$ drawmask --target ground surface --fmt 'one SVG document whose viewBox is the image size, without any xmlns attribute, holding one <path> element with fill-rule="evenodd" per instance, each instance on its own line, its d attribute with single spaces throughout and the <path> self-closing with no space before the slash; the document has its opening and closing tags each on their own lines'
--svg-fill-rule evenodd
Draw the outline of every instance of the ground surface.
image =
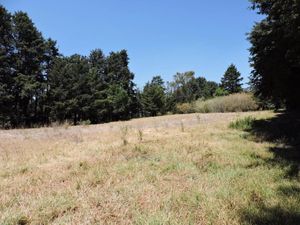
<svg viewBox="0 0 300 225">
<path fill-rule="evenodd" d="M 229 128 L 230 122 L 250 115 L 258 119 L 271 118 L 277 116 L 270 112 L 254 112 L 252 113 L 196 114 L 167 116 L 90 126 L 62 127 L 0 131 L 0 224 L 229 224 L 297 224 L 300 220 L 300 188 L 298 175 L 288 176 L 289 172 L 297 170 L 297 164 L 284 163 L 280 164 L 273 163 L 277 156 L 270 149 L 279 144 L 268 141 L 259 141 L 248 138 L 250 133 Z"/>
</svg>

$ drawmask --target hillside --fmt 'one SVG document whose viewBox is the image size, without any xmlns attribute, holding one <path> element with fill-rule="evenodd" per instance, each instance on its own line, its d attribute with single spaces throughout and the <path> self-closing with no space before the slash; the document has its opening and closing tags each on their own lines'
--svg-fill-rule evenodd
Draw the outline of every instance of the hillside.
<svg viewBox="0 0 300 225">
<path fill-rule="evenodd" d="M 176 115 L 139 119 L 129 121 L 87 126 L 68 126 L 33 129 L 0 130 L 0 224 L 231 224 L 296 224 L 300 217 L 299 193 L 300 187 L 297 167 L 283 160 L 281 164 L 276 163 L 276 154 L 269 150 L 276 145 L 270 141 L 258 140 L 250 137 L 250 133 L 229 128 L 230 122 L 249 116 L 259 119 L 274 118 L 275 114 L 268 111 L 263 112 Z"/>
</svg>

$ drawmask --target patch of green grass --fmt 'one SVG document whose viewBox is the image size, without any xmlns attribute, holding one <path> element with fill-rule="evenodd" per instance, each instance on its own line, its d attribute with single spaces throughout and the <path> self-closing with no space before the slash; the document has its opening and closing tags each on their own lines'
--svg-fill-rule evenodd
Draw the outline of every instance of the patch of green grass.
<svg viewBox="0 0 300 225">
<path fill-rule="evenodd" d="M 237 121 L 232 122 L 229 124 L 229 128 L 234 129 L 241 130 L 245 131 L 251 129 L 254 121 L 255 121 L 255 118 L 251 116 L 247 116 L 247 117 L 240 119 L 235 120 Z"/>
</svg>

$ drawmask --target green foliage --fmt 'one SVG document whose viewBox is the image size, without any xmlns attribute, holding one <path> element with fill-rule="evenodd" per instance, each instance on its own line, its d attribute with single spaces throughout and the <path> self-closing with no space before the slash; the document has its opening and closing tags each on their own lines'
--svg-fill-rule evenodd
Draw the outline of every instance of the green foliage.
<svg viewBox="0 0 300 225">
<path fill-rule="evenodd" d="M 203 77 L 195 77 L 195 73 L 192 71 L 182 73 L 178 73 L 174 76 L 173 81 L 168 83 L 167 87 L 166 100 L 166 105 L 167 111 L 171 111 L 177 113 L 183 113 L 191 110 L 184 110 L 188 104 L 183 103 L 189 103 L 194 101 L 198 99 L 208 99 L 213 97 L 218 87 L 217 83 L 212 81 L 208 81 Z"/>
<path fill-rule="evenodd" d="M 215 96 L 217 97 L 229 95 L 229 92 L 222 88 L 223 87 L 218 87 L 215 92 L 214 95 Z"/>
<path fill-rule="evenodd" d="M 47 96 L 47 91 L 49 87 L 47 83 L 47 75 L 54 59 L 59 54 L 55 46 L 55 42 L 50 39 L 45 40 L 42 36 L 26 13 L 17 11 L 14 15 L 10 15 L 1 5 L 0 10 L 1 29 L 0 40 L 1 49 L 0 54 L 1 61 L 0 66 L 1 73 L 0 84 L 0 99 L 1 105 L 0 116 L 2 127 L 9 126 L 13 127 L 18 126 L 31 126 L 37 123 L 47 123 L 47 108 L 45 104 Z"/>
<path fill-rule="evenodd" d="M 300 109 L 300 91 L 299 86 L 300 62 L 299 58 L 300 52 L 300 1 L 292 0 L 252 0 L 252 8 L 266 17 L 254 26 L 249 36 L 249 39 L 252 45 L 250 49 L 251 57 L 251 63 L 254 69 L 251 76 L 251 82 L 256 95 L 265 101 L 272 101 L 276 108 L 280 108 L 282 104 L 286 105 L 288 109 Z"/>
<path fill-rule="evenodd" d="M 253 123 L 255 120 L 256 119 L 250 116 L 240 119 L 235 120 L 237 121 L 232 122 L 229 124 L 229 128 L 240 130 L 250 130 L 252 127 Z"/>
<path fill-rule="evenodd" d="M 11 126 L 11 121 L 14 116 L 13 104 L 14 98 L 12 91 L 13 86 L 14 82 L 13 77 L 13 72 L 11 69 L 11 64 L 12 66 L 14 44 L 12 28 L 12 16 L 8 13 L 6 9 L 1 6 L 0 7 L 0 47 L 0 103 L 1 107 L 0 108 L 0 117 L 1 127 L 7 128 Z"/>
<path fill-rule="evenodd" d="M 165 107 L 166 101 L 165 90 L 164 83 L 161 77 L 159 76 L 155 76 L 150 83 L 148 82 L 145 86 L 141 95 L 142 112 L 144 116 L 156 116 L 159 114 L 164 114 L 166 106 Z"/>
<path fill-rule="evenodd" d="M 239 73 L 235 65 L 231 64 L 226 71 L 224 75 L 221 79 L 221 88 L 223 88 L 228 94 L 232 94 L 242 92 L 242 86 L 241 82 L 243 79 L 241 76 L 240 71 Z M 224 91 L 223 93 L 225 93 Z"/>
</svg>

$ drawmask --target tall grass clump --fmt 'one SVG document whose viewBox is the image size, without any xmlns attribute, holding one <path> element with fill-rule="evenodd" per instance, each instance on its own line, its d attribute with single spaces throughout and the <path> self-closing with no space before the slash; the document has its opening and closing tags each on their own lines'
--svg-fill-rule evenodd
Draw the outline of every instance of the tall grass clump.
<svg viewBox="0 0 300 225">
<path fill-rule="evenodd" d="M 140 128 L 138 131 L 138 139 L 140 142 L 143 141 L 143 132 Z"/>
<path fill-rule="evenodd" d="M 255 118 L 250 116 L 247 117 L 243 118 L 242 118 L 232 122 L 229 124 L 229 128 L 240 130 L 248 130 L 252 128 L 253 124 L 253 123 L 255 120 Z"/>
<path fill-rule="evenodd" d="M 224 96 L 218 97 L 211 99 L 205 101 L 199 100 L 195 102 L 195 112 L 203 113 L 222 112 L 240 112 L 253 111 L 258 109 L 258 106 L 253 97 L 252 94 L 244 93 L 239 93 L 237 94 L 233 94 L 228 96 Z"/>
<path fill-rule="evenodd" d="M 121 134 L 121 138 L 124 146 L 128 144 L 127 136 L 129 131 L 129 127 L 127 126 L 123 126 L 120 128 Z"/>
<path fill-rule="evenodd" d="M 175 111 L 176 113 L 181 114 L 195 113 L 195 104 L 193 103 L 178 103 L 176 106 Z"/>
</svg>

